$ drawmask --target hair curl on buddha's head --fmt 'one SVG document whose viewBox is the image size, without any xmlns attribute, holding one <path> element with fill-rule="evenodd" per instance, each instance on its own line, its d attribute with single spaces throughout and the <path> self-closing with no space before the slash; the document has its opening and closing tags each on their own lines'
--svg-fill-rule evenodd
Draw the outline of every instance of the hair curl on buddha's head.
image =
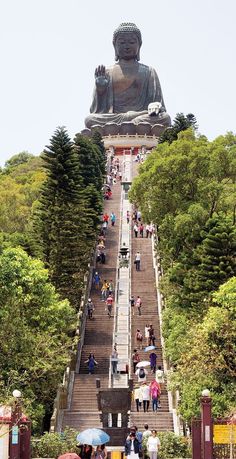
<svg viewBox="0 0 236 459">
<path fill-rule="evenodd" d="M 114 32 L 113 35 L 113 44 L 116 52 L 116 47 L 116 45 L 115 44 L 118 37 L 118 36 L 123 34 L 124 33 L 130 32 L 136 34 L 137 37 L 139 42 L 139 50 L 142 44 L 142 38 L 140 29 L 133 23 L 121 23 Z M 139 61 L 140 59 L 140 55 L 138 50 L 137 60 Z M 119 56 L 117 56 L 117 53 L 116 53 L 115 58 L 116 62 L 119 58 Z"/>
</svg>

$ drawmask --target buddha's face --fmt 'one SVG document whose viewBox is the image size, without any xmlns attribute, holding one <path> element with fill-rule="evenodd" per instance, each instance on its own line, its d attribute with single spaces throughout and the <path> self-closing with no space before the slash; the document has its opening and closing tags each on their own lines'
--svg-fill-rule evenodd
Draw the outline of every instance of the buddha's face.
<svg viewBox="0 0 236 459">
<path fill-rule="evenodd" d="M 119 34 L 116 40 L 115 45 L 116 55 L 118 59 L 122 59 L 127 60 L 136 59 L 139 53 L 140 45 L 138 38 L 136 34 L 132 32 L 124 32 Z"/>
</svg>

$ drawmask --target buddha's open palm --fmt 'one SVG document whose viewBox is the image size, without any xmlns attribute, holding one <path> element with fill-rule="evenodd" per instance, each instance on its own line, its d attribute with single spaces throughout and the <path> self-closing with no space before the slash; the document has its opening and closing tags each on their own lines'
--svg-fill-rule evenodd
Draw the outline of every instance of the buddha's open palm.
<svg viewBox="0 0 236 459">
<path fill-rule="evenodd" d="M 95 75 L 96 85 L 99 86 L 103 87 L 108 85 L 109 78 L 104 65 L 99 65 L 95 70 Z"/>
</svg>

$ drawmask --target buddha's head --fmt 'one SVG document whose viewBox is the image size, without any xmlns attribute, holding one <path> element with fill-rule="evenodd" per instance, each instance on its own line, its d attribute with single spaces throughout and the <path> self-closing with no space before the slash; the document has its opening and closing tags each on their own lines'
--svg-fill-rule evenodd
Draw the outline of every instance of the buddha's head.
<svg viewBox="0 0 236 459">
<path fill-rule="evenodd" d="M 140 60 L 140 50 L 142 43 L 142 38 L 141 33 L 137 26 L 133 23 L 123 23 L 113 32 L 113 43 L 115 50 L 115 60 L 118 61 L 119 59 L 130 60 L 134 59 L 138 61 Z"/>
</svg>

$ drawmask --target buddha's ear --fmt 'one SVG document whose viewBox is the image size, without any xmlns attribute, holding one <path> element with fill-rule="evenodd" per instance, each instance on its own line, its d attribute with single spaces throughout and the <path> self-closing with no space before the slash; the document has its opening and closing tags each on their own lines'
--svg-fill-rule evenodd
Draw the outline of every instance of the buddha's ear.
<svg viewBox="0 0 236 459">
<path fill-rule="evenodd" d="M 140 46 L 136 57 L 137 61 L 140 61 Z"/>
</svg>

